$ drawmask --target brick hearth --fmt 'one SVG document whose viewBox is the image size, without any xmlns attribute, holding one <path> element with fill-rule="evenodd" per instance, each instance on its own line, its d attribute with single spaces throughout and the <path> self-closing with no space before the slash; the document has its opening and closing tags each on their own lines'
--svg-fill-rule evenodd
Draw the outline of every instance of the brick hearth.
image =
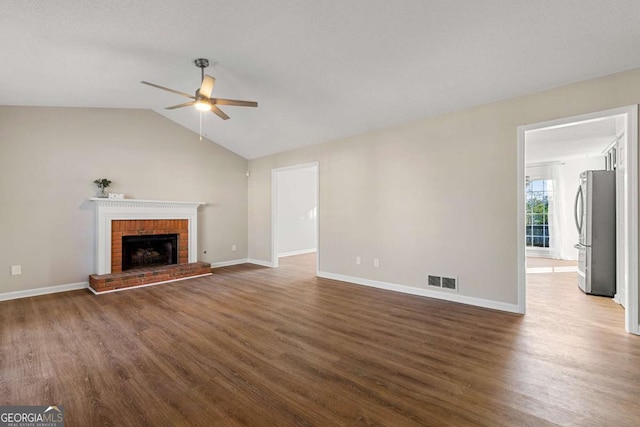
<svg viewBox="0 0 640 427">
<path fill-rule="evenodd" d="M 211 274 L 211 264 L 203 262 L 198 262 L 194 263 L 171 265 L 146 269 L 136 269 L 115 274 L 95 275 L 90 275 L 90 286 L 95 293 L 117 290 L 139 286 L 162 283 L 197 276 L 207 275 Z"/>
</svg>

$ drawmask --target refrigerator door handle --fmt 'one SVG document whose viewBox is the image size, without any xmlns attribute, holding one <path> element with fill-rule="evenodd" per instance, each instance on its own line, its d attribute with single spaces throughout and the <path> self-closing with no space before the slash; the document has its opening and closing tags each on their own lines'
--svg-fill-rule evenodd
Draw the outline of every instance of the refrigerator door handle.
<svg viewBox="0 0 640 427">
<path fill-rule="evenodd" d="M 583 201 L 583 197 L 582 186 L 580 185 L 576 194 L 574 206 L 574 218 L 578 233 L 581 234 L 582 230 L 583 222 L 583 208 L 584 210 Z M 578 203 L 580 200 L 580 217 L 578 214 Z"/>
</svg>

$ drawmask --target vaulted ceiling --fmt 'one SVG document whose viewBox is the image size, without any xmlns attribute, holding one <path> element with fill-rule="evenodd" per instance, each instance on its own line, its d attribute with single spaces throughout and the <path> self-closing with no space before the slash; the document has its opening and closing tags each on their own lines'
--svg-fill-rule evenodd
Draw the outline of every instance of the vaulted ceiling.
<svg viewBox="0 0 640 427">
<path fill-rule="evenodd" d="M 149 108 L 198 133 L 202 116 L 194 109 L 164 110 L 168 106 L 184 102 L 185 98 L 139 84 L 142 79 L 192 94 L 199 85 L 200 75 L 192 60 L 203 56 L 213 63 L 206 71 L 217 79 L 214 96 L 259 101 L 259 108 L 223 107 L 232 119 L 223 121 L 209 112 L 202 117 L 202 132 L 207 138 L 245 157 L 253 158 L 374 130 L 608 74 L 640 67 L 640 24 L 640 2 L 623 0 L 598 1 L 516 0 L 254 0 L 238 1 L 204 0 L 175 1 L 163 0 L 3 1 L 0 13 L 0 105 Z"/>
</svg>

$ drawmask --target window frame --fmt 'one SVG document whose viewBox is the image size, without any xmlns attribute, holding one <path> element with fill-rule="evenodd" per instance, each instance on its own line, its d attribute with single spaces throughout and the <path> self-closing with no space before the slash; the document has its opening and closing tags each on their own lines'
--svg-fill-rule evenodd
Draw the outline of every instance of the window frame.
<svg viewBox="0 0 640 427">
<path fill-rule="evenodd" d="M 525 186 L 525 231 L 525 248 L 527 255 L 534 255 L 547 256 L 551 254 L 551 249 L 550 245 L 551 241 L 549 218 L 551 214 L 549 208 L 549 202 L 553 195 L 554 190 L 552 180 L 545 176 L 530 176 L 528 181 Z M 535 212 L 528 202 L 536 197 L 544 201 L 544 212 Z M 542 189 L 530 189 L 535 181 L 543 181 Z M 547 246 L 533 246 L 534 239 L 542 239 L 542 244 Z M 542 235 L 534 234 L 534 227 L 542 227 L 543 232 Z M 542 221 L 537 223 L 531 218 L 542 217 Z"/>
</svg>

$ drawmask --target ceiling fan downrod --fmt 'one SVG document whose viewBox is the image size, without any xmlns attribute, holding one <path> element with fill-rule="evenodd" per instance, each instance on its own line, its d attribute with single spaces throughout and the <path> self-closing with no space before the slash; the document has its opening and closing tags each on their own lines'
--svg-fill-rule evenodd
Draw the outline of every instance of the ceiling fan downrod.
<svg viewBox="0 0 640 427">
<path fill-rule="evenodd" d="M 201 69 L 201 83 L 204 79 L 204 69 L 208 67 L 209 63 L 208 59 L 203 58 L 199 58 L 194 61 L 195 65 Z"/>
</svg>

